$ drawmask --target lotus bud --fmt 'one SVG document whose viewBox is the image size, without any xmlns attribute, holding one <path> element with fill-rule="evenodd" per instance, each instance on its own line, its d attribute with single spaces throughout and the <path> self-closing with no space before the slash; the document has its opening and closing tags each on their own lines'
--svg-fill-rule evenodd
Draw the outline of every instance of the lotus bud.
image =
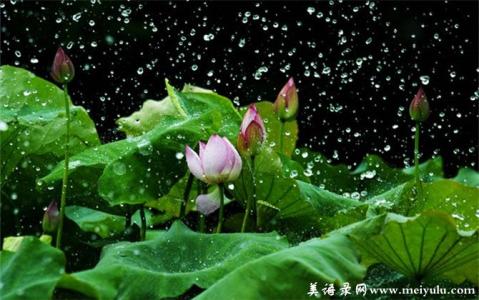
<svg viewBox="0 0 479 300">
<path fill-rule="evenodd" d="M 298 110 L 298 96 L 295 84 L 293 78 L 290 78 L 286 84 L 283 87 L 279 93 L 274 104 L 275 111 L 279 117 L 283 121 L 287 121 L 295 118 Z"/>
<path fill-rule="evenodd" d="M 244 116 L 240 129 L 240 132 L 238 136 L 237 146 L 240 153 L 246 156 L 256 155 L 259 151 L 265 140 L 266 136 L 266 132 L 264 124 L 262 119 L 256 109 L 256 107 L 253 103 L 248 109 Z"/>
<path fill-rule="evenodd" d="M 57 229 L 58 225 L 60 221 L 60 215 L 56 201 L 52 201 L 47 208 L 44 214 L 43 219 L 42 225 L 44 233 L 45 232 L 55 232 Z"/>
<path fill-rule="evenodd" d="M 192 149 L 186 145 L 185 154 L 189 169 L 196 178 L 208 184 L 217 184 L 234 181 L 238 178 L 242 168 L 242 161 L 238 152 L 228 139 L 217 135 L 212 135 L 206 144 L 202 142 L 199 143 L 199 155 Z"/>
<path fill-rule="evenodd" d="M 51 74 L 52 78 L 57 82 L 61 84 L 67 83 L 71 81 L 74 77 L 75 73 L 74 66 L 70 59 L 65 53 L 61 47 L 57 50 L 52 67 Z"/>
<path fill-rule="evenodd" d="M 430 113 L 429 102 L 428 104 L 427 98 L 422 88 L 419 88 L 418 92 L 416 94 L 410 104 L 409 111 L 411 119 L 417 122 L 423 122 L 429 117 Z"/>
</svg>

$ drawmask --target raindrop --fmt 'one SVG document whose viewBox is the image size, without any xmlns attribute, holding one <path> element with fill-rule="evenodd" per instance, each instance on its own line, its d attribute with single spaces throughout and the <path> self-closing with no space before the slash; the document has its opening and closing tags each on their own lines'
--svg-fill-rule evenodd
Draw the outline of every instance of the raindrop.
<svg viewBox="0 0 479 300">
<path fill-rule="evenodd" d="M 206 41 L 210 41 L 214 39 L 214 35 L 211 33 L 207 34 L 206 33 L 203 37 L 203 40 Z"/>
<path fill-rule="evenodd" d="M 365 172 L 363 172 L 360 176 L 361 180 L 366 179 L 364 178 L 368 179 L 371 179 L 375 177 L 376 175 L 376 171 L 374 170 L 369 170 Z"/>
<path fill-rule="evenodd" d="M 430 80 L 430 77 L 427 75 L 422 75 L 421 77 L 420 75 L 420 80 L 423 85 L 428 85 Z"/>
<path fill-rule="evenodd" d="M 72 17 L 73 21 L 78 22 L 79 22 L 80 19 L 82 15 L 80 11 L 79 13 L 74 14 Z"/>
<path fill-rule="evenodd" d="M 144 73 L 144 69 L 141 67 L 140 66 L 137 70 L 137 74 L 140 75 L 142 75 Z"/>
<path fill-rule="evenodd" d="M 119 176 L 126 174 L 126 167 L 124 163 L 120 162 L 115 162 L 113 165 L 113 172 L 117 175 L 121 175 Z"/>
<path fill-rule="evenodd" d="M 245 38 L 241 38 L 238 44 L 239 47 L 242 48 L 245 46 Z"/>
<path fill-rule="evenodd" d="M 265 66 L 261 66 L 261 67 L 257 69 L 254 75 L 254 77 L 256 80 L 260 80 L 264 72 L 265 74 L 268 70 L 269 69 Z"/>
<path fill-rule="evenodd" d="M 0 120 L 0 132 L 7 131 L 8 129 L 8 124 L 5 122 Z"/>
<path fill-rule="evenodd" d="M 32 64 L 36 64 L 40 61 L 36 58 L 31 58 L 30 61 Z"/>
</svg>

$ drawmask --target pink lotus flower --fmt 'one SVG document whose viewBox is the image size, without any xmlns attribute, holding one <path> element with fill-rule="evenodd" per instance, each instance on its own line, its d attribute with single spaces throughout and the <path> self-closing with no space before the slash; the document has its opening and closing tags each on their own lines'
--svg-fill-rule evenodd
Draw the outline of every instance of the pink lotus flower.
<svg viewBox="0 0 479 300">
<path fill-rule="evenodd" d="M 247 113 L 246 111 L 241 125 L 237 143 L 238 149 L 242 154 L 247 156 L 256 155 L 259 151 L 266 137 L 266 132 L 265 127 L 263 121 L 261 117 L 257 111 L 256 106 L 253 104 L 248 107 Z"/>
<path fill-rule="evenodd" d="M 295 84 L 292 76 L 288 81 L 283 87 L 279 93 L 274 104 L 275 110 L 279 117 L 283 121 L 287 121 L 292 119 L 296 116 L 298 109 L 299 104 L 298 103 L 298 96 Z"/>
<path fill-rule="evenodd" d="M 71 60 L 66 54 L 61 47 L 57 51 L 55 56 L 54 61 L 52 66 L 51 75 L 55 81 L 61 84 L 70 82 L 74 78 L 75 72 L 74 66 Z"/>
<path fill-rule="evenodd" d="M 237 151 L 227 138 L 221 137 L 217 135 L 212 135 L 206 145 L 202 142 L 199 143 L 199 155 L 188 146 L 186 146 L 185 153 L 187 162 L 189 169 L 194 176 L 200 180 L 209 184 L 218 184 L 233 181 L 238 178 L 242 168 L 242 161 Z"/>
<path fill-rule="evenodd" d="M 429 116 L 430 112 L 429 104 L 427 100 L 427 98 L 421 86 L 413 99 L 410 104 L 409 111 L 411 119 L 418 122 L 422 122 L 426 120 Z"/>
<path fill-rule="evenodd" d="M 57 228 L 60 221 L 60 215 L 56 201 L 52 201 L 47 208 L 44 214 L 43 218 L 42 227 L 44 232 L 52 232 L 56 231 Z"/>
</svg>

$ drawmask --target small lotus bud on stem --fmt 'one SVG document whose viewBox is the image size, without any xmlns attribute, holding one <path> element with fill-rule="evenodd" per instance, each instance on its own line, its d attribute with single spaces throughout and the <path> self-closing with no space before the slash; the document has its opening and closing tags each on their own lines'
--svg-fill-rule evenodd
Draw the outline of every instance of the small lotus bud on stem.
<svg viewBox="0 0 479 300">
<path fill-rule="evenodd" d="M 298 111 L 299 102 L 297 92 L 295 84 L 292 76 L 288 81 L 283 87 L 279 93 L 274 103 L 274 109 L 280 120 L 281 127 L 280 128 L 280 135 L 279 152 L 284 153 L 283 145 L 284 135 L 284 130 L 285 122 L 289 121 L 295 118 Z"/>
<path fill-rule="evenodd" d="M 419 88 L 419 89 L 410 104 L 409 111 L 409 112 L 411 119 L 417 122 L 424 122 L 429 117 L 430 113 L 429 102 L 428 104 L 427 98 L 422 88 Z"/>
<path fill-rule="evenodd" d="M 281 121 L 285 122 L 294 119 L 298 111 L 298 96 L 296 87 L 293 78 L 290 78 L 286 84 L 283 87 L 277 96 L 276 100 L 274 103 L 274 109 Z"/>
<path fill-rule="evenodd" d="M 238 136 L 237 146 L 240 153 L 245 156 L 253 156 L 258 154 L 265 140 L 266 136 L 266 132 L 265 127 L 263 121 L 261 117 L 257 111 L 256 106 L 253 104 L 248 107 L 247 113 L 246 111 L 240 128 L 240 132 Z"/>
<path fill-rule="evenodd" d="M 68 187 L 69 152 L 70 134 L 70 101 L 68 95 L 68 83 L 75 77 L 75 71 L 73 63 L 63 50 L 61 47 L 56 52 L 51 71 L 51 75 L 56 82 L 60 83 L 63 87 L 65 107 L 66 129 L 64 147 L 64 165 L 62 185 L 59 217 L 56 241 L 56 247 L 61 248 L 61 243 L 64 219 L 64 212 L 66 204 L 67 191 Z"/>
<path fill-rule="evenodd" d="M 57 203 L 56 201 L 52 201 L 47 208 L 44 214 L 43 218 L 42 227 L 44 232 L 47 233 L 51 233 L 56 231 L 58 227 L 60 220 L 60 213 L 58 209 Z"/>
<path fill-rule="evenodd" d="M 416 187 L 417 191 L 422 192 L 422 187 L 420 175 L 419 164 L 419 158 L 420 154 L 419 149 L 420 131 L 422 122 L 426 121 L 430 114 L 430 109 L 428 101 L 423 89 L 420 87 L 417 92 L 410 104 L 409 111 L 410 116 L 412 120 L 416 122 L 415 129 L 415 138 L 414 153 L 415 175 Z"/>
<path fill-rule="evenodd" d="M 51 75 L 56 82 L 63 84 L 70 82 L 74 78 L 75 72 L 74 66 L 72 62 L 68 56 L 60 46 L 57 51 L 52 66 Z"/>
</svg>

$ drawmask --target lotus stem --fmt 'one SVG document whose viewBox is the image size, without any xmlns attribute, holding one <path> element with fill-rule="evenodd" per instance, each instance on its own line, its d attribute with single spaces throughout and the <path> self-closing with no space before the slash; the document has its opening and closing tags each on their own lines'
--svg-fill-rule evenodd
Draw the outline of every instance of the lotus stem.
<svg viewBox="0 0 479 300">
<path fill-rule="evenodd" d="M 129 228 L 131 226 L 131 222 L 132 216 L 130 211 L 127 211 L 125 214 L 125 230 Z"/>
<path fill-rule="evenodd" d="M 419 160 L 419 149 L 420 129 L 420 122 L 416 122 L 415 133 L 415 146 L 414 151 L 415 175 L 415 181 L 418 188 L 419 188 L 420 184 L 420 179 Z"/>
<path fill-rule="evenodd" d="M 206 228 L 206 224 L 205 215 L 201 213 L 199 213 L 199 232 L 204 233 Z"/>
<path fill-rule="evenodd" d="M 69 161 L 69 153 L 70 131 L 70 104 L 68 96 L 68 92 L 67 83 L 63 84 L 64 96 L 65 107 L 66 121 L 66 131 L 64 149 L 64 170 L 63 175 L 61 195 L 60 206 L 60 217 L 57 231 L 56 242 L 56 248 L 61 248 L 61 243 L 64 220 L 64 213 L 66 204 L 66 200 L 68 185 Z"/>
<path fill-rule="evenodd" d="M 249 216 L 251 213 L 252 204 L 256 205 L 256 190 L 255 169 L 255 156 L 251 156 L 251 163 L 248 164 L 252 178 L 253 186 L 252 185 L 253 192 L 252 196 L 247 198 L 246 209 L 245 207 L 245 212 L 241 229 L 241 232 L 245 232 L 245 231 Z"/>
<path fill-rule="evenodd" d="M 199 212 L 198 219 L 198 227 L 200 232 L 202 233 L 206 232 L 206 216 L 203 214 Z M 206 194 L 207 192 L 207 186 L 202 182 L 198 180 L 197 181 L 197 195 Z"/>
<path fill-rule="evenodd" d="M 218 222 L 216 231 L 217 233 L 221 233 L 223 223 L 224 215 L 224 185 L 225 184 L 222 183 L 218 184 L 220 197 L 220 206 Z"/>
<path fill-rule="evenodd" d="M 183 195 L 183 200 L 181 203 L 180 209 L 180 213 L 179 215 L 180 219 L 184 219 L 186 212 L 187 204 L 189 200 L 189 197 L 191 190 L 194 177 L 190 171 L 187 181 Z"/>
<path fill-rule="evenodd" d="M 146 221 L 145 210 L 144 206 L 141 206 L 140 211 L 141 226 L 140 231 L 140 240 L 143 241 L 146 239 L 146 228 L 147 226 Z"/>
</svg>

